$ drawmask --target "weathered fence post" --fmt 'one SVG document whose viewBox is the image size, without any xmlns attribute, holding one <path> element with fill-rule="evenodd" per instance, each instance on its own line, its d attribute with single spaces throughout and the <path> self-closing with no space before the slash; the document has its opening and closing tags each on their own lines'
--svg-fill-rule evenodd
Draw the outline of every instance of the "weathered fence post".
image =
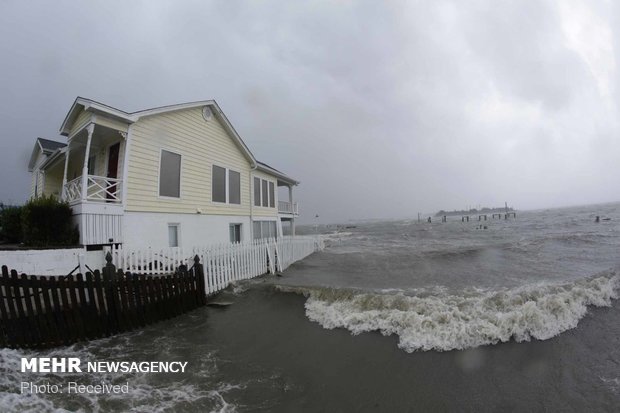
<svg viewBox="0 0 620 413">
<path fill-rule="evenodd" d="M 206 304 L 206 293 L 207 295 L 206 281 L 204 273 L 204 269 L 203 265 L 200 261 L 200 257 L 196 254 L 194 258 L 194 272 L 196 279 L 196 293 L 197 301 L 198 305 L 202 305 Z"/>
<path fill-rule="evenodd" d="M 116 269 L 113 263 L 111 254 L 108 252 L 106 255 L 106 264 L 102 272 L 102 276 L 105 294 L 106 308 L 107 306 L 110 329 L 112 334 L 122 331 L 123 327 L 118 316 L 118 312 L 120 309 L 120 305 L 116 280 Z"/>
</svg>

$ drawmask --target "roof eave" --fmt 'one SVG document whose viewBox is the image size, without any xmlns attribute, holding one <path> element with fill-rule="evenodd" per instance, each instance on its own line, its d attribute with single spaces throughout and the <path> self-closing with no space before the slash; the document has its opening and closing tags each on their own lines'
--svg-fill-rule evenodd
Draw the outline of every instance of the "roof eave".
<svg viewBox="0 0 620 413">
<path fill-rule="evenodd" d="M 276 177 L 280 180 L 288 183 L 292 185 L 296 186 L 300 184 L 300 182 L 295 179 L 288 176 L 272 168 L 263 165 L 259 163 L 257 167 L 257 170 L 268 173 Z"/>
<path fill-rule="evenodd" d="M 137 119 L 132 115 L 120 110 L 86 98 L 77 97 L 66 116 L 60 128 L 60 134 L 63 136 L 69 136 L 71 124 L 73 122 L 75 113 L 79 110 L 80 105 L 83 109 L 83 110 L 95 113 L 103 114 L 118 120 L 126 122 L 130 124 L 135 122 Z"/>
<path fill-rule="evenodd" d="M 154 108 L 131 113 L 130 115 L 133 119 L 135 121 L 144 117 L 151 116 L 183 110 L 191 109 L 204 106 L 209 106 L 213 108 L 213 112 L 221 122 L 229 134 L 234 137 L 235 140 L 239 147 L 250 162 L 252 168 L 257 167 L 257 162 L 254 156 L 243 140 L 232 125 L 215 100 L 204 100 L 202 101 L 198 101 L 172 105 Z"/>
<path fill-rule="evenodd" d="M 209 105 L 213 106 L 216 105 L 215 100 L 204 100 L 202 101 L 197 101 L 178 104 L 170 105 L 148 109 L 130 113 L 130 115 L 136 120 L 143 117 L 155 115 L 162 113 L 167 113 L 176 111 L 189 109 L 202 106 Z"/>
<path fill-rule="evenodd" d="M 234 128 L 231 123 L 226 116 L 219 106 L 216 101 L 212 100 L 210 104 L 215 109 L 215 113 L 218 118 L 222 123 L 224 127 L 235 139 L 238 144 L 239 148 L 243 151 L 250 163 L 252 169 L 258 168 L 259 164 L 254 156 L 241 137 Z"/>
<path fill-rule="evenodd" d="M 45 154 L 45 150 L 42 146 L 38 137 L 34 145 L 28 165 L 28 171 L 31 172 L 34 170 L 34 165 L 36 162 L 37 155 L 39 151 Z"/>
<path fill-rule="evenodd" d="M 44 170 L 53 165 L 57 162 L 61 154 L 65 154 L 67 149 L 64 146 L 63 148 L 59 148 L 52 152 L 45 161 L 41 164 L 40 169 Z"/>
</svg>

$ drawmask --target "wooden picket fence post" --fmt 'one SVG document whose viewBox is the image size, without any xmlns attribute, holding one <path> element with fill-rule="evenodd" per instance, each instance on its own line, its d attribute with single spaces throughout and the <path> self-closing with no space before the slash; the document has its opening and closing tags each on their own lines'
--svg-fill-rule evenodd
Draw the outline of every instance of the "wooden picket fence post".
<svg viewBox="0 0 620 413">
<path fill-rule="evenodd" d="M 115 247 L 106 256 L 106 264 L 102 270 L 60 277 L 19 274 L 3 265 L 0 280 L 0 347 L 38 348 L 51 347 L 108 336 L 142 327 L 183 313 L 205 305 L 207 296 L 225 288 L 233 282 L 248 279 L 271 272 L 283 271 L 293 263 L 323 248 L 322 240 L 308 237 L 284 237 L 277 239 L 264 239 L 241 243 L 192 248 L 191 256 L 182 249 L 132 250 Z"/>
<path fill-rule="evenodd" d="M 124 272 L 112 265 L 112 256 L 108 253 L 104 270 L 62 277 L 27 276 L 3 266 L 0 281 L 0 346 L 15 348 L 46 348 L 103 337 L 136 329 L 192 310 L 206 304 L 206 291 L 204 270 L 199 256 L 195 255 L 192 268 L 181 266 L 173 274 L 156 276 Z"/>
</svg>

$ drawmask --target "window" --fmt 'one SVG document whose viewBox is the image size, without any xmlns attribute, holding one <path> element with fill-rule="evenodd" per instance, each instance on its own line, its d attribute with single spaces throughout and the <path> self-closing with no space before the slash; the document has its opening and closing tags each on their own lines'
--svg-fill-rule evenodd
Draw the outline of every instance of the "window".
<svg viewBox="0 0 620 413">
<path fill-rule="evenodd" d="M 253 221 L 253 239 L 272 238 L 277 238 L 277 226 L 275 221 Z"/>
<path fill-rule="evenodd" d="M 243 224 L 230 224 L 229 228 L 230 234 L 230 241 L 233 243 L 237 243 L 241 242 L 241 225 Z"/>
<path fill-rule="evenodd" d="M 241 175 L 239 172 L 215 165 L 213 165 L 212 182 L 212 201 L 216 202 L 234 204 L 241 205 Z"/>
<path fill-rule="evenodd" d="M 241 204 L 240 193 L 240 173 L 228 169 L 229 185 L 229 195 L 228 199 L 230 204 Z"/>
<path fill-rule="evenodd" d="M 254 177 L 254 205 L 257 206 L 261 206 L 261 179 L 256 177 Z"/>
<path fill-rule="evenodd" d="M 168 230 L 169 246 L 172 247 L 178 247 L 179 245 L 179 224 L 168 224 Z"/>
<path fill-rule="evenodd" d="M 272 208 L 276 207 L 275 206 L 275 186 L 273 182 L 269 182 L 269 206 Z"/>
<path fill-rule="evenodd" d="M 219 202 L 226 203 L 226 169 L 215 165 L 213 165 L 212 184 L 212 200 L 215 202 Z"/>
<path fill-rule="evenodd" d="M 264 207 L 268 207 L 268 183 L 266 180 L 262 180 L 262 206 Z"/>
<path fill-rule="evenodd" d="M 167 197 L 180 198 L 180 186 L 181 164 L 181 155 L 164 150 L 162 150 L 161 153 L 159 182 L 159 195 Z"/>
<path fill-rule="evenodd" d="M 275 208 L 275 183 L 261 178 L 254 177 L 254 205 L 257 206 L 268 207 Z"/>
</svg>

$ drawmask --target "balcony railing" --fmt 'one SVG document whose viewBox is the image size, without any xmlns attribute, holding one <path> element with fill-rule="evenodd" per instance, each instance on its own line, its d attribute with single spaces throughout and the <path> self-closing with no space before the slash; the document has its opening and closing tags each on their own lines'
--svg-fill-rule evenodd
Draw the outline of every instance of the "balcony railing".
<svg viewBox="0 0 620 413">
<path fill-rule="evenodd" d="M 294 202 L 294 203 L 283 201 L 279 201 L 278 204 L 278 212 L 286 214 L 299 215 L 298 204 L 299 203 Z"/>
<path fill-rule="evenodd" d="M 87 201 L 121 203 L 121 188 L 122 180 L 118 179 L 92 175 L 88 175 L 86 181 L 86 197 L 83 197 L 84 187 L 83 177 L 81 176 L 74 179 L 66 184 L 64 190 L 64 197 L 67 202 L 72 203 Z"/>
</svg>

